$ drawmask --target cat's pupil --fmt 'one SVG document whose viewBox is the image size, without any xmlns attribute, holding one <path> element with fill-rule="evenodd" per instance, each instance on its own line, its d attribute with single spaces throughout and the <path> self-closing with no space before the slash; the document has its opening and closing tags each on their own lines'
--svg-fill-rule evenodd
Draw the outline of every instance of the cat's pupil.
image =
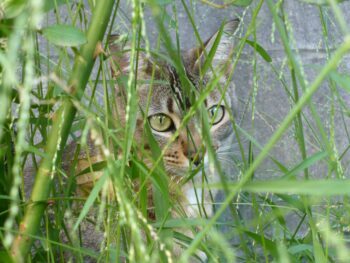
<svg viewBox="0 0 350 263">
<path fill-rule="evenodd" d="M 210 108 L 212 109 L 209 109 L 210 115 L 210 117 L 213 117 L 215 113 L 215 109 L 214 108 Z"/>
<path fill-rule="evenodd" d="M 209 114 L 211 118 L 214 117 L 215 113 L 217 109 L 217 106 L 214 106 L 210 108 L 209 111 L 210 114 Z"/>
<path fill-rule="evenodd" d="M 160 125 L 163 125 L 164 121 L 164 116 L 158 116 Z"/>
</svg>

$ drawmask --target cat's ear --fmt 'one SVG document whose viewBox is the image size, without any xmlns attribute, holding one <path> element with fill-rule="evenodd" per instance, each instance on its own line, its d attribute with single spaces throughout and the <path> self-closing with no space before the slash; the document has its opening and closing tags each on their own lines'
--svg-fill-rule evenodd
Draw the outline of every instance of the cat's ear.
<svg viewBox="0 0 350 263">
<path fill-rule="evenodd" d="M 131 48 L 130 44 L 127 39 L 127 36 L 124 36 L 116 34 L 115 35 L 111 35 L 108 41 L 109 50 L 110 58 L 110 65 L 113 77 L 117 77 L 121 75 L 128 75 L 132 68 L 130 64 L 131 56 Z M 138 60 L 137 58 L 138 66 L 138 71 L 145 71 L 149 65 L 149 61 L 146 56 L 145 53 L 140 51 L 138 54 Z"/>
<path fill-rule="evenodd" d="M 189 68 L 192 73 L 199 75 L 202 68 L 205 64 L 207 59 L 212 55 L 211 65 L 214 70 L 224 70 L 224 72 L 228 72 L 230 67 L 229 61 L 232 59 L 234 46 L 234 40 L 233 36 L 237 29 L 240 23 L 239 19 L 235 19 L 226 23 L 201 46 L 190 50 L 185 55 L 185 60 L 187 60 L 187 64 L 186 67 Z M 221 36 L 218 40 L 218 34 L 221 34 Z"/>
</svg>

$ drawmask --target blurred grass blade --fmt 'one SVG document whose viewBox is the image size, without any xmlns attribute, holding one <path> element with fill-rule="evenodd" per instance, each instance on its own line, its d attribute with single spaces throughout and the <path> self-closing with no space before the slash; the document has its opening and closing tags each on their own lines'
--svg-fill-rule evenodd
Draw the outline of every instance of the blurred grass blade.
<svg viewBox="0 0 350 263">
<path fill-rule="evenodd" d="M 5 1 L 2 1 L 0 7 L 4 9 L 0 11 L 2 11 L 5 16 L 0 18 L 3 19 L 1 18 L 9 19 L 14 18 L 20 15 L 21 11 L 22 13 L 26 7 L 27 3 L 27 1 L 25 0 L 9 0 Z"/>
<path fill-rule="evenodd" d="M 334 71 L 330 74 L 331 79 L 333 79 L 339 86 L 345 90 L 345 91 L 350 92 L 350 76 L 345 74 L 339 74 L 338 72 Z"/>
<path fill-rule="evenodd" d="M 153 189 L 155 197 L 155 204 L 156 218 L 161 221 L 169 215 L 170 202 L 168 184 L 169 186 L 169 181 L 167 176 L 165 172 L 163 161 L 161 161 L 156 164 L 156 167 L 154 167 L 154 171 L 151 175 L 156 184 L 161 187 L 154 187 Z M 155 140 L 147 122 L 144 128 L 145 128 L 146 137 L 152 153 L 153 161 L 154 162 L 159 159 L 162 159 L 161 152 L 160 148 Z"/>
<path fill-rule="evenodd" d="M 306 181 L 298 180 L 279 180 L 257 181 L 247 183 L 246 185 L 242 187 L 242 191 L 245 191 L 255 193 L 264 193 L 287 194 L 309 195 L 316 196 L 333 196 L 350 195 L 350 180 L 327 180 L 323 179 L 321 180 L 310 180 Z M 230 187 L 234 189 L 237 184 L 230 184 Z"/>
<path fill-rule="evenodd" d="M 8 252 L 4 250 L 0 250 L 0 262 L 9 263 L 10 263 L 14 262 L 10 256 L 9 256 Z"/>
<path fill-rule="evenodd" d="M 70 25 L 52 25 L 54 26 L 50 26 L 43 29 L 43 34 L 45 38 L 52 43 L 58 46 L 69 47 L 76 47 L 85 44 L 87 41 L 85 34 L 80 30 L 77 28 Z"/>
<path fill-rule="evenodd" d="M 44 6 L 43 8 L 44 12 L 48 12 L 53 9 L 60 6 L 61 5 L 68 3 L 69 5 L 70 0 L 66 1 L 68 0 L 45 0 L 44 2 Z"/>
<path fill-rule="evenodd" d="M 261 234 L 261 235 L 249 231 L 245 231 L 246 234 L 259 244 L 271 254 L 274 258 L 278 258 L 277 244 L 273 241 L 270 239 L 266 237 Z"/>
</svg>

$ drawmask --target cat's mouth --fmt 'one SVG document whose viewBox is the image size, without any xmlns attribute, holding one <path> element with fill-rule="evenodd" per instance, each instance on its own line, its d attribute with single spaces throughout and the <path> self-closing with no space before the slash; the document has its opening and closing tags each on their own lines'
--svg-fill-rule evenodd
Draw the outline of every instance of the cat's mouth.
<svg viewBox="0 0 350 263">
<path fill-rule="evenodd" d="M 201 167 L 203 166 L 206 153 L 206 147 L 202 146 L 197 148 L 197 150 L 189 148 L 185 148 L 185 150 L 177 149 L 173 148 L 166 152 L 164 156 L 163 155 L 163 160 L 165 165 L 166 171 L 170 176 L 177 176 L 184 177 L 188 176 L 193 173 Z"/>
<path fill-rule="evenodd" d="M 165 167 L 167 172 L 170 176 L 178 176 L 185 177 L 190 175 L 191 174 L 196 173 L 196 171 L 199 171 L 202 166 L 202 163 L 204 163 L 204 159 L 197 158 L 197 159 L 191 161 L 188 159 L 184 160 L 184 162 L 177 162 L 171 159 L 169 159 L 165 157 L 164 160 Z"/>
</svg>

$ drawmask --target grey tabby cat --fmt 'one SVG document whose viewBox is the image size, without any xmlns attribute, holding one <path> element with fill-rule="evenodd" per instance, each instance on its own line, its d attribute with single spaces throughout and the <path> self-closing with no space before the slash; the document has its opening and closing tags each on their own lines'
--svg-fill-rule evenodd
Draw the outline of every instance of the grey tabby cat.
<svg viewBox="0 0 350 263">
<path fill-rule="evenodd" d="M 136 124 L 135 141 L 143 146 L 146 151 L 150 151 L 150 146 L 144 139 L 144 120 L 147 119 L 153 135 L 160 148 L 165 152 L 163 159 L 166 172 L 170 179 L 170 194 L 175 204 L 177 203 L 181 206 L 188 217 L 194 217 L 199 216 L 199 208 L 197 198 L 202 201 L 202 178 L 195 176 L 194 181 L 197 186 L 196 193 L 192 180 L 183 185 L 183 180 L 189 169 L 197 167 L 202 161 L 206 159 L 201 130 L 201 120 L 194 115 L 188 122 L 186 126 L 180 129 L 183 118 L 191 107 L 196 98 L 191 100 L 185 95 L 180 76 L 174 67 L 159 59 L 148 58 L 141 50 L 138 55 L 137 77 L 138 81 L 137 91 L 139 107 Z M 228 139 L 232 133 L 232 125 L 229 119 L 229 113 L 234 103 L 233 86 L 229 79 L 231 68 L 234 43 L 232 36 L 235 32 L 239 24 L 239 20 L 231 20 L 224 25 L 219 43 L 215 44 L 216 50 L 208 70 L 202 75 L 203 67 L 218 35 L 219 31 L 207 40 L 202 46 L 182 52 L 182 62 L 184 66 L 184 71 L 195 90 L 200 91 L 216 76 L 220 76 L 217 87 L 210 92 L 204 101 L 208 116 L 211 123 L 210 134 L 213 148 L 218 151 L 222 148 L 227 148 Z M 128 44 L 124 43 L 117 38 L 112 39 L 109 47 L 111 56 L 111 66 L 114 78 L 118 79 L 127 77 L 130 72 L 130 54 Z M 117 121 L 124 127 L 126 110 L 126 91 L 122 84 L 116 84 L 116 103 L 117 107 L 115 115 Z M 88 168 L 90 161 L 97 162 L 103 160 L 93 146 L 89 162 L 84 154 L 81 154 L 78 164 L 78 172 Z M 93 182 L 100 176 L 97 172 L 93 174 L 85 174 L 78 178 L 79 189 L 88 192 Z M 212 213 L 212 203 L 206 190 L 204 194 L 205 211 L 208 216 Z M 171 139 L 177 130 L 179 135 L 169 144 Z M 226 95 L 220 90 L 229 85 Z M 150 195 L 148 204 L 152 207 L 152 196 Z M 210 183 L 218 180 L 215 178 L 209 178 Z M 150 93 L 150 83 L 153 77 L 152 89 Z M 178 216 L 174 209 L 173 216 Z"/>
</svg>

